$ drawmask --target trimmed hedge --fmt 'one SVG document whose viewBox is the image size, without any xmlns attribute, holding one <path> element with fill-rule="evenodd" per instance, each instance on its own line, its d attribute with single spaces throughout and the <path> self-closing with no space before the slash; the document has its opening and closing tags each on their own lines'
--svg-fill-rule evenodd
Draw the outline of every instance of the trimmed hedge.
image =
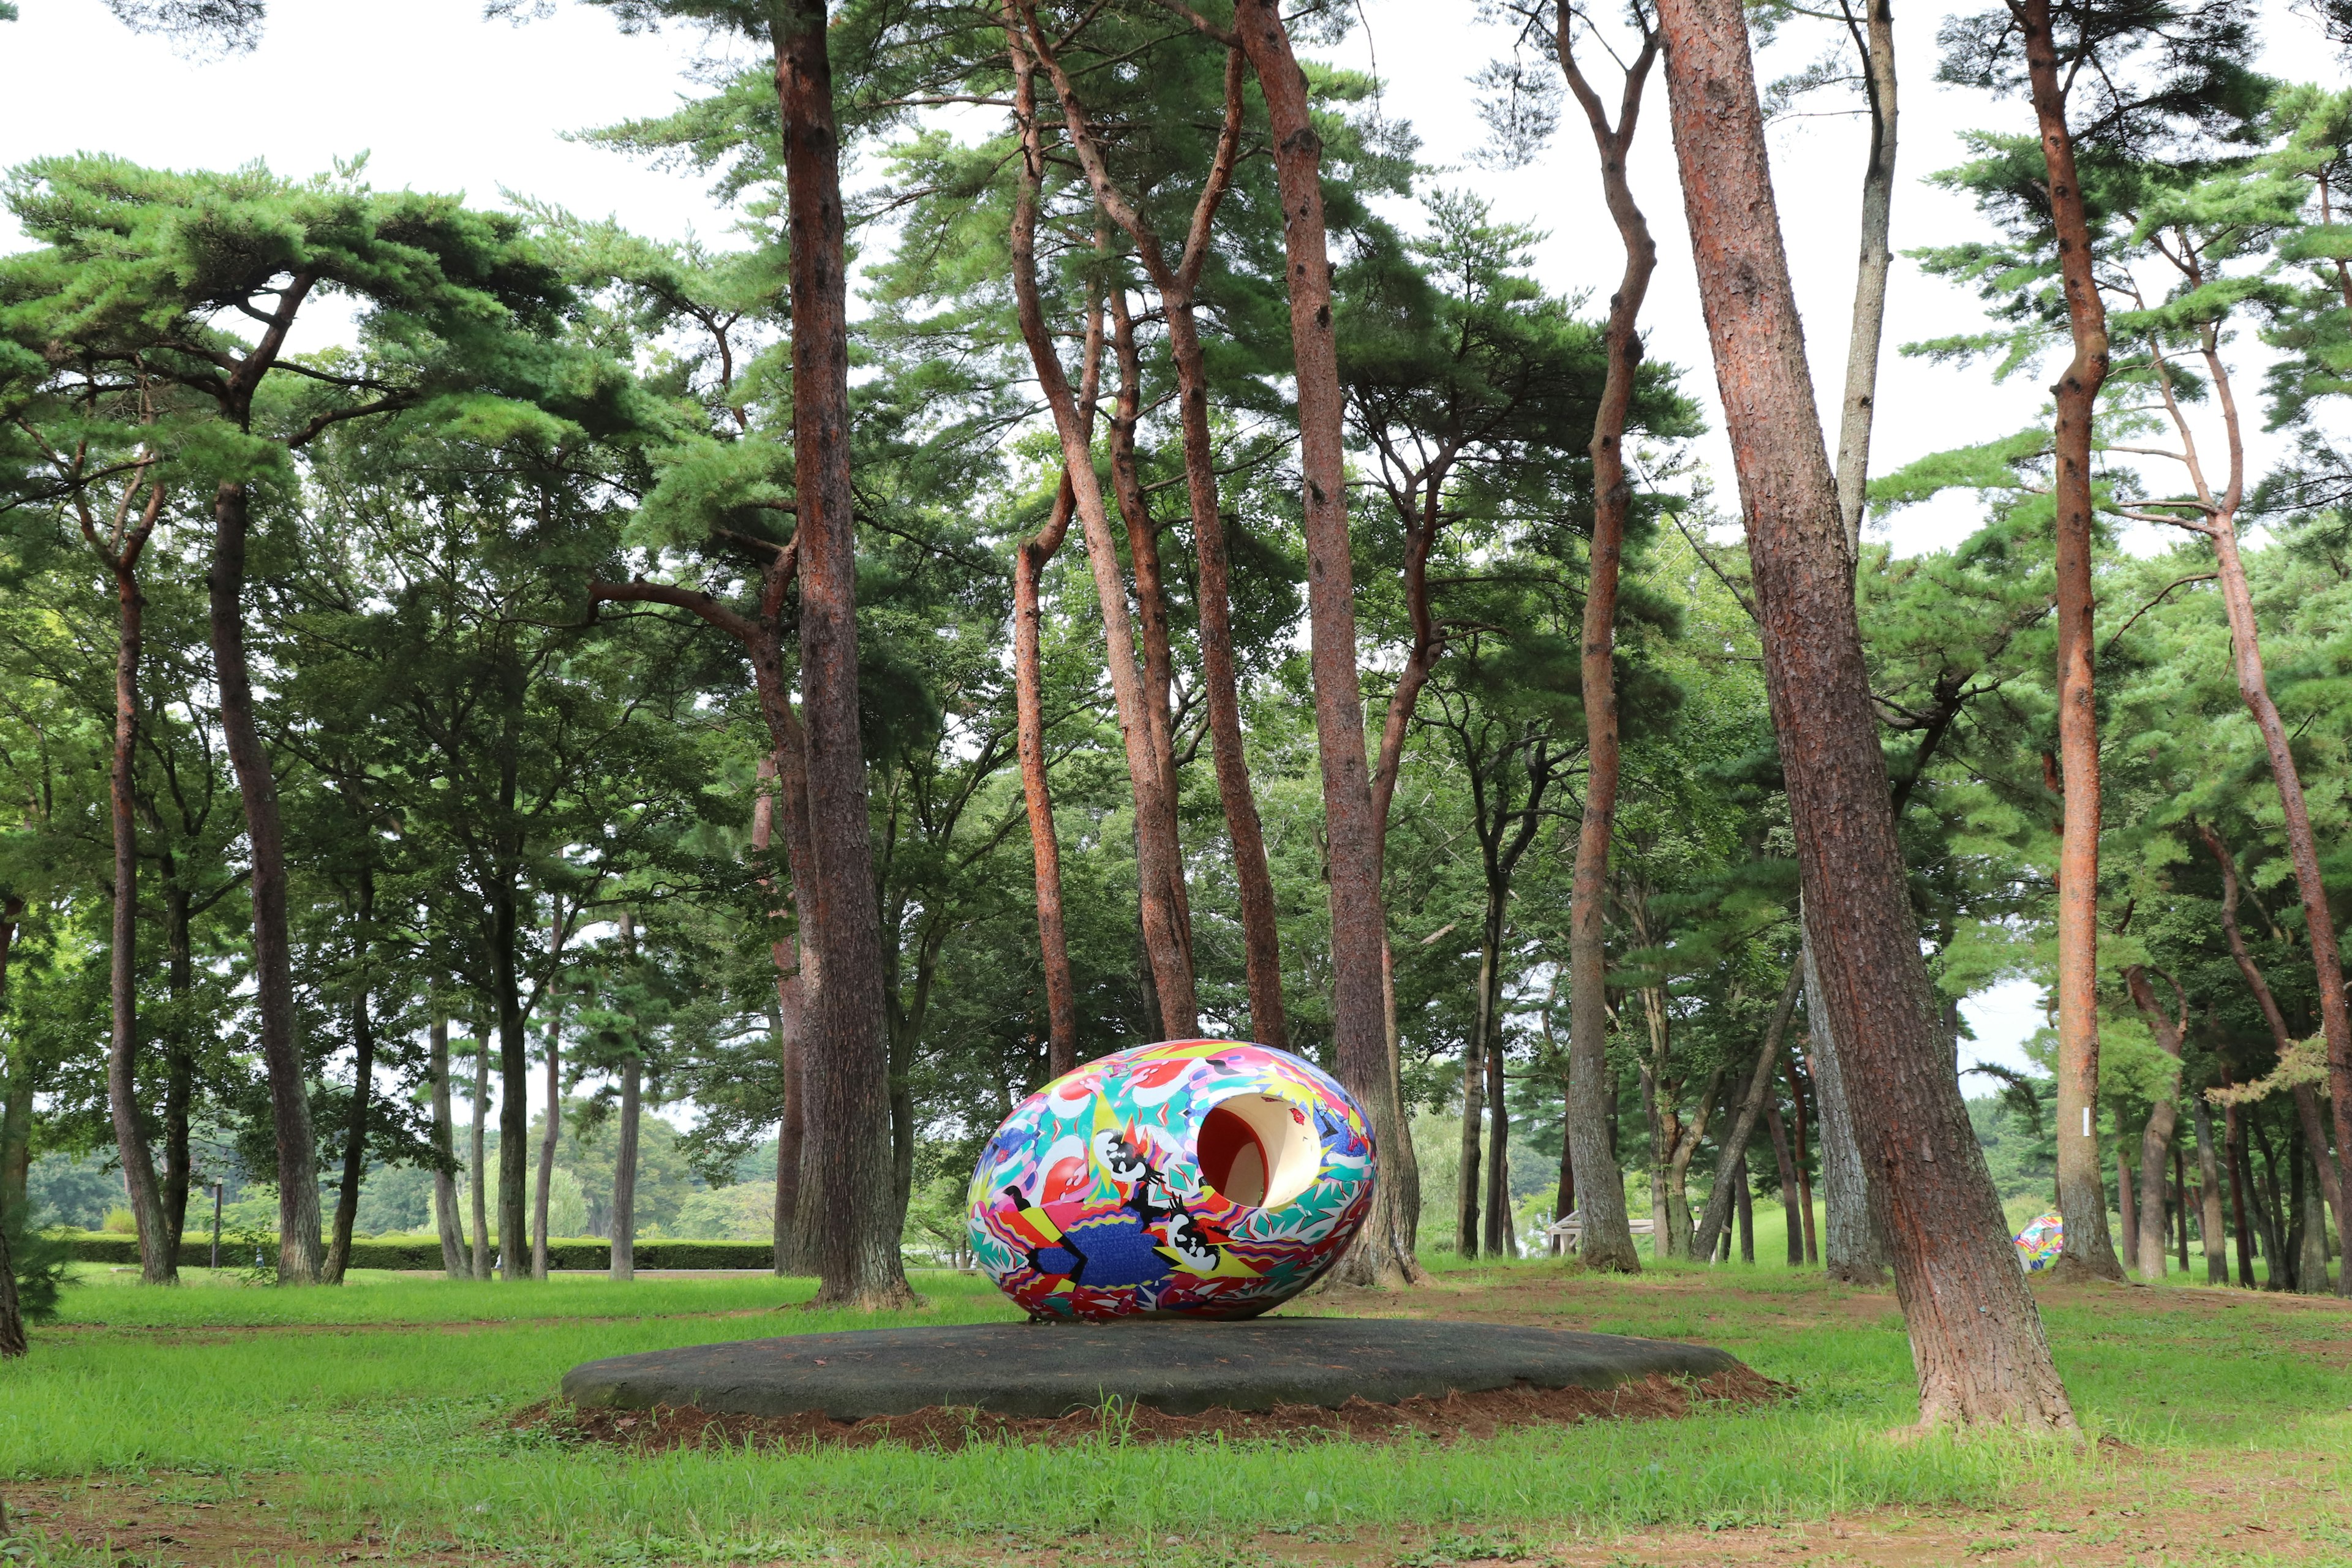
<svg viewBox="0 0 2352 1568">
<path fill-rule="evenodd" d="M 645 1269 L 765 1269 L 772 1267 L 773 1248 L 771 1243 L 714 1240 L 658 1240 L 641 1242 L 635 1248 L 635 1267 Z M 359 1268 L 438 1272 L 443 1263 L 438 1240 L 354 1240 L 349 1267 Z M 72 1261 L 114 1265 L 136 1265 L 141 1261 L 135 1237 L 87 1233 L 63 1237 Z M 550 1268 L 556 1269 L 604 1270 L 611 1268 L 610 1242 L 588 1239 L 554 1241 L 550 1247 Z M 182 1267 L 205 1267 L 210 1261 L 211 1243 L 208 1230 L 202 1237 L 184 1237 L 178 1260 Z M 221 1244 L 226 1266 L 239 1267 L 238 1243 L 225 1236 Z M 274 1255 L 275 1237 L 262 1241 L 265 1257 Z"/>
</svg>

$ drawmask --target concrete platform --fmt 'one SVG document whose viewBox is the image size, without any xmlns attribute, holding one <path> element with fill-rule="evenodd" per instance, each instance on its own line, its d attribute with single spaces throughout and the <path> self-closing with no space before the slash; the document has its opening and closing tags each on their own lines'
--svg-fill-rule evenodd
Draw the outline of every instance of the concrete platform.
<svg viewBox="0 0 2352 1568">
<path fill-rule="evenodd" d="M 698 1345 L 585 1363 L 565 1375 L 562 1393 L 577 1405 L 632 1409 L 693 1406 L 716 1413 L 784 1415 L 821 1410 L 835 1420 L 900 1415 L 931 1405 L 979 1408 L 1016 1416 L 1050 1418 L 1120 1399 L 1185 1415 L 1217 1407 L 1256 1411 L 1282 1405 L 1339 1405 L 1353 1396 L 1375 1403 L 1520 1385 L 1604 1387 L 1658 1373 L 1704 1378 L 1739 1365 L 1728 1352 L 1703 1346 L 1561 1330 L 1455 1321 L 1277 1317 L 1232 1322 L 1146 1320 L 1100 1325 L 1008 1323 L 856 1331 Z"/>
</svg>

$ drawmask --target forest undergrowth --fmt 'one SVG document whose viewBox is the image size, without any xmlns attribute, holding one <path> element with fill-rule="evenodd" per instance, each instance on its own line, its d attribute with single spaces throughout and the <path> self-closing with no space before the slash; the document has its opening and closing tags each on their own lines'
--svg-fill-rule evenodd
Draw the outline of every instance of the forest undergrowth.
<svg viewBox="0 0 2352 1568">
<path fill-rule="evenodd" d="M 1288 1310 L 1533 1322 L 1717 1343 L 1797 1392 L 1788 1404 L 1653 1421 L 1522 1428 L 1464 1441 L 1125 1444 L 1112 1423 L 1097 1445 L 979 1444 L 949 1453 L 893 1445 L 806 1454 L 726 1447 L 643 1455 L 568 1446 L 508 1424 L 577 1361 L 665 1346 L 872 1323 L 798 1308 L 812 1282 L 742 1277 L 612 1283 L 577 1277 L 528 1289 L 380 1274 L 341 1291 L 124 1289 L 102 1272 L 87 1277 L 12 1375 L 0 1425 L 12 1566 L 305 1562 L 1155 1563 L 1166 1564 L 1738 1562 L 2244 1563 L 2352 1560 L 2352 1312 L 2335 1300 L 2172 1286 L 2042 1289 L 2043 1313 L 2090 1445 L 1912 1436 L 1916 1388 L 1893 1292 L 1838 1287 L 1804 1269 L 1660 1266 L 1632 1280 L 1592 1277 L 1540 1261 L 1440 1268 L 1431 1288 L 1404 1296 L 1324 1292 Z M 1003 1320 L 1011 1310 L 984 1280 L 945 1272 L 919 1276 L 920 1322 Z"/>
</svg>

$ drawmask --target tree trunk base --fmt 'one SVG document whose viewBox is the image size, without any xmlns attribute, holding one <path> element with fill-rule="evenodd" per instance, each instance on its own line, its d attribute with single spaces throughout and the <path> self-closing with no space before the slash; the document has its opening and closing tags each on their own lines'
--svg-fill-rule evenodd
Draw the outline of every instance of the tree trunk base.
<svg viewBox="0 0 2352 1568">
<path fill-rule="evenodd" d="M 1578 1254 L 1578 1266 L 1588 1271 L 1600 1273 L 1639 1274 L 1643 1270 L 1638 1251 L 1629 1240 L 1621 1249 L 1607 1249 L 1597 1247 L 1588 1235 Z"/>
<path fill-rule="evenodd" d="M 845 1309 L 867 1312 L 917 1310 L 928 1304 L 902 1280 L 866 1287 L 824 1287 L 802 1310 Z"/>
<path fill-rule="evenodd" d="M 1429 1285 L 1432 1277 L 1412 1255 L 1396 1247 L 1360 1245 L 1352 1247 L 1320 1288 L 1342 1288 L 1380 1290 L 1403 1290 Z"/>
<path fill-rule="evenodd" d="M 2048 1268 L 2045 1277 L 2053 1282 L 2069 1284 L 2094 1283 L 2129 1285 L 2135 1283 L 2122 1271 L 2119 1262 L 2114 1272 L 2108 1272 L 2087 1258 L 2070 1254 L 2062 1254 Z"/>
<path fill-rule="evenodd" d="M 1842 1284 L 1859 1287 L 1883 1287 L 1889 1282 L 1889 1274 L 1883 1266 L 1871 1263 L 1847 1263 L 1824 1269 L 1829 1278 Z"/>
</svg>

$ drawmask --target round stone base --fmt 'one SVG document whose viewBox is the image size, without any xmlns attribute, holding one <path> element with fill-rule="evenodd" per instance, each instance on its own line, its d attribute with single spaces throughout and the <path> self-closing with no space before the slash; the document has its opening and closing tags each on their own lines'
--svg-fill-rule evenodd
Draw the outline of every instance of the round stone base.
<svg viewBox="0 0 2352 1568">
<path fill-rule="evenodd" d="M 563 1379 L 562 1394 L 577 1405 L 629 1409 L 690 1406 L 714 1413 L 782 1416 L 819 1411 L 838 1421 L 901 1415 L 935 1405 L 1048 1419 L 1118 1400 L 1186 1415 L 1219 1407 L 1246 1412 L 1297 1404 L 1335 1407 L 1354 1397 L 1379 1404 L 1507 1387 L 1605 1387 L 1658 1373 L 1704 1379 L 1740 1365 L 1729 1353 L 1710 1347 L 1562 1330 L 1457 1321 L 1280 1317 L 1238 1321 L 1133 1320 L 1097 1325 L 1005 1323 L 856 1331 L 697 1345 L 591 1362 L 573 1368 Z"/>
</svg>

